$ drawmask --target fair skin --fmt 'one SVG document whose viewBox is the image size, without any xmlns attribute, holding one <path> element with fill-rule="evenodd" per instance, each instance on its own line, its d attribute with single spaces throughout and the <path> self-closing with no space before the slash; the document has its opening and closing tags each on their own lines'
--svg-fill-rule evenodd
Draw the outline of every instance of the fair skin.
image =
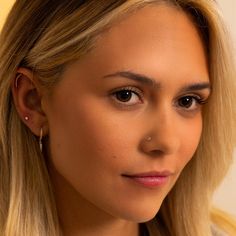
<svg viewBox="0 0 236 236">
<path fill-rule="evenodd" d="M 117 236 L 125 235 L 130 236 L 138 236 L 138 223 L 151 220 L 157 213 L 164 199 L 175 183 L 184 167 L 190 160 L 195 152 L 200 139 L 202 128 L 202 104 L 198 104 L 198 99 L 206 100 L 210 94 L 208 69 L 203 44 L 196 29 L 190 19 L 183 13 L 169 6 L 162 5 L 158 6 L 149 6 L 139 10 L 117 23 L 108 31 L 102 34 L 96 43 L 95 48 L 80 60 L 68 66 L 63 74 L 60 83 L 55 87 L 51 96 L 46 96 L 35 83 L 31 71 L 20 67 L 18 72 L 22 73 L 18 88 L 11 86 L 17 110 L 24 123 L 28 126 L 35 135 L 39 136 L 40 128 L 43 127 L 44 135 L 49 135 L 49 143 L 45 147 L 49 160 L 49 171 L 55 191 L 55 196 L 62 229 L 65 236 L 74 236 L 81 235 L 92 236 L 99 235 L 106 236 L 110 235 Z M 157 187 L 147 187 L 135 182 L 123 175 L 154 171 L 160 171 L 167 170 L 171 172 L 165 184 Z M 151 78 L 154 82 L 146 83 L 130 79 L 131 74 L 120 73 L 113 76 L 104 77 L 121 71 L 127 71 Z M 128 95 L 119 96 L 122 92 L 116 92 L 124 87 Z M 145 141 L 146 136 L 152 136 L 152 141 Z M 23 120 L 25 116 L 29 117 L 28 121 Z"/>
</svg>

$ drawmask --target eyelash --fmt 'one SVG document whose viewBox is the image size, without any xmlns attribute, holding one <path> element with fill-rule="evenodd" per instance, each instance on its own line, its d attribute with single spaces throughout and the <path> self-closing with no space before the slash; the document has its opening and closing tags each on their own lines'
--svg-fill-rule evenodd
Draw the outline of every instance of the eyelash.
<svg viewBox="0 0 236 236">
<path fill-rule="evenodd" d="M 180 107 L 180 109 L 184 109 L 184 111 L 191 112 L 193 112 L 197 110 L 202 106 L 207 103 L 207 99 L 205 99 L 202 97 L 198 95 L 193 95 L 189 94 L 191 95 L 186 95 L 181 97 L 178 99 L 177 100 L 177 107 Z M 183 99 L 188 99 L 186 98 L 194 99 L 196 103 L 196 107 L 192 109 L 187 108 L 189 107 L 180 106 L 179 104 L 182 98 Z M 193 100 L 190 106 L 191 107 L 193 103 Z"/>
<path fill-rule="evenodd" d="M 204 98 L 198 94 L 199 95 L 193 94 L 188 94 L 190 95 L 185 95 L 178 98 L 176 106 L 181 108 L 188 112 L 195 111 L 200 107 L 205 104 L 207 103 L 207 99 Z M 125 108 L 129 108 L 129 107 L 137 105 L 137 104 L 135 104 L 127 105 L 127 102 L 123 102 L 117 100 L 119 100 L 117 97 L 118 94 L 125 91 L 130 93 L 131 91 L 131 94 L 135 94 L 141 102 L 138 103 L 143 103 L 144 98 L 143 93 L 140 89 L 133 87 L 122 87 L 124 88 L 120 88 L 112 92 L 111 95 L 116 102 L 118 101 L 118 106 L 119 105 Z M 191 99 L 192 102 L 190 106 L 191 107 L 194 101 L 193 101 L 194 99 L 198 107 L 191 109 L 187 108 L 189 107 L 180 106 L 179 104 L 181 101 L 181 99 L 187 99 L 187 98 Z"/>
<path fill-rule="evenodd" d="M 121 105 L 123 107 L 128 107 L 133 106 L 138 104 L 136 104 L 132 105 L 134 104 L 128 105 L 124 103 L 128 103 L 127 102 L 123 102 L 119 101 L 118 100 L 117 95 L 122 92 L 126 91 L 136 95 L 141 102 L 139 102 L 139 104 L 143 102 L 143 97 L 144 97 L 142 93 L 143 93 L 140 89 L 133 87 L 122 87 L 124 88 L 120 88 L 112 92 L 111 95 L 116 102 L 118 101 L 118 106 L 119 105 Z"/>
</svg>

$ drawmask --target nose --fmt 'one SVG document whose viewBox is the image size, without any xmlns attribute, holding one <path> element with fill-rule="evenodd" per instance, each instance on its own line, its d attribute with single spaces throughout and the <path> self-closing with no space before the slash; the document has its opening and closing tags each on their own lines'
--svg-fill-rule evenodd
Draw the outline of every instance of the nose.
<svg viewBox="0 0 236 236">
<path fill-rule="evenodd" d="M 151 122 L 149 118 L 149 128 L 151 124 L 151 127 L 144 137 L 141 142 L 141 150 L 149 155 L 154 156 L 171 155 L 177 152 L 180 147 L 181 141 L 181 131 L 180 133 L 181 128 L 179 123 L 178 122 L 178 117 L 175 116 L 177 115 L 167 111 L 162 113 L 160 113 L 152 117 Z"/>
</svg>

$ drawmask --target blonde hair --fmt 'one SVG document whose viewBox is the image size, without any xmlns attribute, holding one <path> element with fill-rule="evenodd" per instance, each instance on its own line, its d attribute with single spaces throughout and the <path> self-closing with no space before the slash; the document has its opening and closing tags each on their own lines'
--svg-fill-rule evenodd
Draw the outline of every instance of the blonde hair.
<svg viewBox="0 0 236 236">
<path fill-rule="evenodd" d="M 204 40 L 208 56 L 210 76 L 213 90 L 210 100 L 203 113 L 203 132 L 197 151 L 183 171 L 176 184 L 164 201 L 150 228 L 154 235 L 189 236 L 207 236 L 211 235 L 210 203 L 212 194 L 227 172 L 232 162 L 232 154 L 235 143 L 235 119 L 236 115 L 234 102 L 235 86 L 233 79 L 234 75 L 234 66 L 227 32 L 215 2 L 211 0 L 122 0 L 83 1 L 73 0 L 69 1 L 31 0 L 17 0 L 11 11 L 3 28 L 0 38 L 0 164 L 0 235 L 9 236 L 37 236 L 42 235 L 55 236 L 60 234 L 60 228 L 46 161 L 39 150 L 38 139 L 21 121 L 14 104 L 10 88 L 11 82 L 15 77 L 18 66 L 31 69 L 36 76 L 39 84 L 50 94 L 57 83 L 66 65 L 80 58 L 96 45 L 96 37 L 113 24 L 118 19 L 148 4 L 154 4 L 167 3 L 174 6 L 190 15 Z"/>
<path fill-rule="evenodd" d="M 227 232 L 229 236 L 234 236 L 236 231 L 236 218 L 233 216 L 221 210 L 216 208 L 212 208 L 211 215 L 212 222 L 225 232 Z"/>
</svg>

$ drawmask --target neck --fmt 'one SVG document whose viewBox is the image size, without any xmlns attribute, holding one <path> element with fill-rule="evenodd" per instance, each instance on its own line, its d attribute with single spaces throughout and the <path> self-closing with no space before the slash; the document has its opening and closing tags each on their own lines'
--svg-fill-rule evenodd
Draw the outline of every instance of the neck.
<svg viewBox="0 0 236 236">
<path fill-rule="evenodd" d="M 89 202 L 80 195 L 65 179 L 54 170 L 50 169 L 50 173 L 54 189 L 57 208 L 60 224 L 63 236 L 75 236 L 80 235 L 93 236 L 97 235 L 108 236 L 120 236 L 124 235 L 129 236 L 139 236 L 139 227 L 138 223 L 136 223 L 118 218 L 115 217 L 98 208 L 93 204 Z"/>
</svg>

